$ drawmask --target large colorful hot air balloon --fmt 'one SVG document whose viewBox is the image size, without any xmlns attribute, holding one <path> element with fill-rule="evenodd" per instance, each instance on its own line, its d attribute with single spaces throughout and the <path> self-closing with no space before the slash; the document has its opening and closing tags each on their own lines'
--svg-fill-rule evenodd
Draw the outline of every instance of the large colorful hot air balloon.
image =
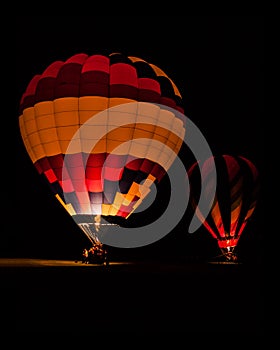
<svg viewBox="0 0 280 350">
<path fill-rule="evenodd" d="M 173 154 L 178 154 L 184 138 L 185 130 L 184 118 L 179 117 L 183 112 L 181 95 L 173 81 L 158 67 L 136 57 L 128 57 L 118 53 L 107 55 L 99 54 L 89 55 L 80 52 L 64 61 L 55 61 L 41 74 L 34 76 L 28 85 L 20 101 L 20 109 L 19 124 L 23 142 L 30 157 L 39 174 L 47 180 L 56 197 L 89 237 L 94 238 L 100 224 L 100 218 L 129 217 L 148 193 L 151 185 L 160 182 L 174 158 Z M 136 142 L 127 145 L 132 140 Z M 124 142 L 127 147 L 121 147 Z"/>
<path fill-rule="evenodd" d="M 226 259 L 232 261 L 238 259 L 235 250 L 242 233 L 253 213 L 256 207 L 260 183 L 259 182 L 259 173 L 255 165 L 248 159 L 242 156 L 221 155 L 210 158 L 203 163 L 200 171 L 197 161 L 192 165 L 188 171 L 188 175 L 190 186 L 190 200 L 195 213 L 209 233 L 217 240 L 219 248 Z M 202 214 L 199 206 L 196 206 L 200 195 L 204 204 L 208 203 L 208 213 L 206 217 Z M 215 189 L 214 201 L 208 196 Z M 200 190 L 202 183 L 205 189 L 202 194 Z M 215 180 L 212 175 L 215 170 Z"/>
</svg>

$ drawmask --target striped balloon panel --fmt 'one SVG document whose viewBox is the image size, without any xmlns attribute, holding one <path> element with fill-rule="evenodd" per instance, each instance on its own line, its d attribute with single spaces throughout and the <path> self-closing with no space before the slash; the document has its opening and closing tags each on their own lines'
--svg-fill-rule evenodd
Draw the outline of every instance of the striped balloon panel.
<svg viewBox="0 0 280 350">
<path fill-rule="evenodd" d="M 202 165 L 201 174 L 197 162 L 188 171 L 190 184 L 192 205 L 195 210 L 197 215 L 203 224 L 213 237 L 217 239 L 220 248 L 235 247 L 249 219 L 255 210 L 259 189 L 259 176 L 258 171 L 254 164 L 245 157 L 239 156 L 222 155 L 206 161 Z M 202 211 L 197 205 L 200 194 L 204 203 L 209 203 L 209 199 L 207 195 L 213 191 L 215 185 L 216 187 L 215 196 L 212 204 L 208 207 L 210 211 L 206 218 L 203 216 Z M 214 177 L 213 172 L 216 172 L 217 183 L 213 182 Z M 205 192 L 201 193 L 201 186 L 206 189 Z"/>
</svg>

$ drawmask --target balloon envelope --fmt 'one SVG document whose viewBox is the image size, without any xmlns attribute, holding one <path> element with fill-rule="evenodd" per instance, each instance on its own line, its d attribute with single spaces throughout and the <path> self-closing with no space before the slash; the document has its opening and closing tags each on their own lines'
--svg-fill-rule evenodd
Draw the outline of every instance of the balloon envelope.
<svg viewBox="0 0 280 350">
<path fill-rule="evenodd" d="M 259 190 L 259 174 L 257 168 L 251 161 L 246 158 L 241 156 L 221 155 L 208 160 L 203 163 L 201 174 L 198 166 L 198 162 L 194 163 L 190 168 L 188 172 L 190 187 L 190 193 L 191 203 L 195 213 L 209 233 L 217 240 L 219 248 L 229 261 L 236 257 L 233 253 L 241 235 L 244 229 L 255 209 Z M 197 205 L 200 194 L 209 207 L 209 214 L 205 217 L 201 212 Z M 207 195 L 212 192 L 213 186 L 216 186 L 214 201 L 210 201 Z M 217 182 L 215 183 L 210 175 L 215 167 Z M 204 193 L 200 193 L 200 189 L 202 182 L 206 189 Z"/>
<path fill-rule="evenodd" d="M 90 55 L 79 53 L 63 61 L 55 61 L 41 74 L 34 76 L 28 85 L 21 99 L 19 122 L 20 130 L 25 147 L 33 163 L 40 175 L 46 179 L 56 197 L 72 217 L 79 217 L 76 222 L 100 223 L 95 216 L 128 218 L 148 193 L 151 185 L 159 182 L 173 161 L 167 150 L 154 145 L 156 142 L 178 154 L 181 146 L 185 131 L 184 119 L 171 111 L 183 112 L 181 96 L 175 84 L 160 68 L 137 57 L 128 57 L 118 53 L 107 55 L 98 54 Z M 134 142 L 122 147 L 128 140 Z"/>
</svg>

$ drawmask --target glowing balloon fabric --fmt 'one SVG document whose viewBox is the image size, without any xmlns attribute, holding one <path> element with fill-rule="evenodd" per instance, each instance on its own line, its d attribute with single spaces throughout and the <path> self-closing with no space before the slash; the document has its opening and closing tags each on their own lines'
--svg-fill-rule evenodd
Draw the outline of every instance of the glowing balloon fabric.
<svg viewBox="0 0 280 350">
<path fill-rule="evenodd" d="M 170 148 L 172 152 L 178 154 L 183 141 L 185 130 L 184 120 L 173 113 L 160 107 L 165 106 L 183 113 L 181 95 L 172 80 L 158 67 L 136 57 L 127 57 L 116 52 L 107 56 L 98 54 L 90 56 L 81 52 L 64 61 L 55 61 L 40 75 L 34 75 L 21 99 L 19 123 L 21 135 L 29 156 L 40 174 L 47 179 L 56 197 L 72 216 L 80 214 L 92 215 L 92 223 L 94 215 L 128 217 L 142 201 L 152 183 L 159 182 L 171 164 L 171 160 L 168 153 L 164 155 L 160 148 L 152 151 L 152 158 L 147 148 L 131 146 L 127 151 L 115 152 L 113 151 L 124 142 L 143 138 L 157 141 Z M 82 126 L 88 123 L 94 124 L 94 116 L 109 110 L 102 127 L 108 128 L 107 135 L 101 135 L 93 150 L 91 146 L 92 142 L 90 133 L 77 136 Z M 138 109 L 130 112 L 130 123 L 112 128 L 115 124 L 114 118 L 121 118 L 120 112 L 115 114 L 109 111 L 116 106 L 127 104 L 135 101 L 139 102 Z M 67 155 L 66 171 L 64 161 L 68 147 L 74 136 L 79 144 L 79 151 Z M 159 163 L 154 161 L 160 158 Z"/>
<path fill-rule="evenodd" d="M 223 155 L 217 156 L 204 162 L 201 173 L 200 174 L 197 161 L 189 170 L 188 173 L 190 185 L 190 194 L 191 202 L 197 216 L 211 235 L 216 239 L 221 250 L 229 260 L 235 248 L 244 229 L 256 206 L 259 187 L 259 177 L 258 170 L 252 162 L 244 157 L 238 156 Z M 211 173 L 215 166 L 217 175 L 216 193 L 213 203 L 208 204 L 212 207 L 206 219 L 201 213 L 197 204 L 197 199 L 200 194 L 200 187 L 202 182 L 209 191 L 215 184 L 212 180 Z M 207 190 L 201 194 L 208 203 Z"/>
</svg>

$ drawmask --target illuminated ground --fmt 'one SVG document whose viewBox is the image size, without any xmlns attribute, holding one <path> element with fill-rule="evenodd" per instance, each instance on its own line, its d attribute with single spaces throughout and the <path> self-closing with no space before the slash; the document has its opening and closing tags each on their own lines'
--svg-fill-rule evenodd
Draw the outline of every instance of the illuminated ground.
<svg viewBox="0 0 280 350">
<path fill-rule="evenodd" d="M 30 267 L 87 267 L 85 268 L 94 267 L 102 267 L 105 265 L 92 263 L 90 264 L 85 264 L 80 261 L 68 260 L 42 259 L 28 258 L 0 258 L 0 268 Z M 130 261 L 110 261 L 109 265 L 110 267 L 117 266 L 131 266 L 141 268 L 147 268 L 147 263 L 136 262 Z M 151 269 L 159 268 L 159 266 L 166 268 L 172 268 L 184 270 L 186 269 L 188 265 L 168 264 L 163 264 L 152 263 L 148 263 Z M 211 261 L 206 264 L 233 265 L 241 265 L 241 263 L 222 261 Z M 196 269 L 197 267 L 202 265 L 194 264 L 196 265 L 192 265 L 192 269 Z"/>
<path fill-rule="evenodd" d="M 71 266 L 75 267 L 79 266 L 80 267 L 91 267 L 95 266 L 98 267 L 102 267 L 102 265 L 98 264 L 84 264 L 80 262 L 82 261 L 65 260 L 43 259 L 38 259 L 18 258 L 0 258 L 0 267 L 40 267 L 71 267 Z M 110 262 L 111 267 L 112 266 L 117 265 L 132 264 L 129 262 L 115 262 L 114 261 Z"/>
<path fill-rule="evenodd" d="M 122 262 L 110 262 L 109 267 L 95 264 L 86 265 L 79 262 L 64 260 L 24 259 L 0 259 L 1 284 L 2 298 L 5 304 L 3 319 L 7 309 L 7 317 L 12 314 L 12 329 L 16 332 L 64 332 L 94 334 L 98 332 L 137 332 L 141 335 L 156 332 L 217 332 L 234 333 L 239 332 L 260 334 L 262 330 L 263 300 L 261 290 L 260 267 L 241 264 L 215 263 L 200 263 Z"/>
</svg>

